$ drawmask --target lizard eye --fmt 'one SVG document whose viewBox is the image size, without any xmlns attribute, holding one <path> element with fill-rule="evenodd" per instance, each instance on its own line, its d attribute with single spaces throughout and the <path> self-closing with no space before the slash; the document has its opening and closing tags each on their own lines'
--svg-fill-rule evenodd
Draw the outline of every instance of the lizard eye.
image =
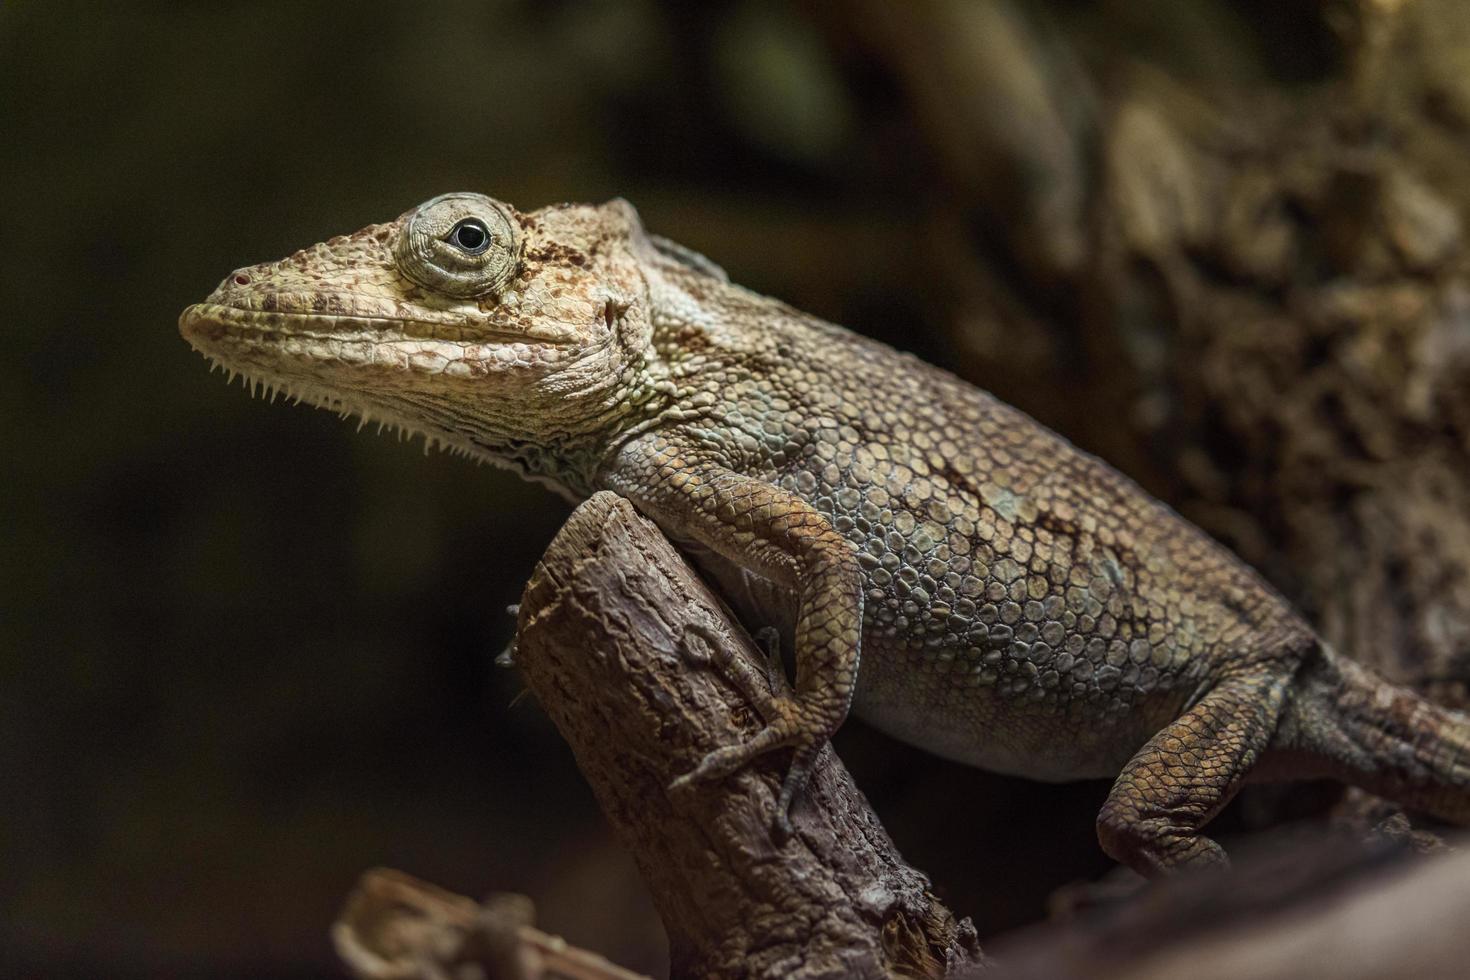
<svg viewBox="0 0 1470 980">
<path fill-rule="evenodd" d="M 443 195 L 424 203 L 407 216 L 393 251 L 401 275 L 420 286 L 461 300 L 493 294 L 503 288 L 514 273 L 519 259 L 520 233 L 513 211 L 506 205 L 479 194 L 459 193 Z"/>
<path fill-rule="evenodd" d="M 450 232 L 446 239 L 468 255 L 480 255 L 489 248 L 491 241 L 490 232 L 484 223 L 476 218 L 466 218 L 457 223 Z"/>
</svg>

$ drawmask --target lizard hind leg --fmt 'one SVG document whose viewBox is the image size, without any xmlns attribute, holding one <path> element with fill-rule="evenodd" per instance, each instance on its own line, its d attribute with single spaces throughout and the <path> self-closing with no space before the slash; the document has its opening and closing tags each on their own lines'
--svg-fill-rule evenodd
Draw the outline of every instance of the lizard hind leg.
<svg viewBox="0 0 1470 980">
<path fill-rule="evenodd" d="M 1222 847 L 1200 831 L 1230 801 L 1271 741 L 1282 710 L 1288 678 L 1269 672 L 1224 679 L 1167 727 L 1155 735 L 1129 761 L 1116 780 L 1096 822 L 1100 844 L 1110 856 L 1149 878 L 1185 869 L 1229 864 Z"/>
</svg>

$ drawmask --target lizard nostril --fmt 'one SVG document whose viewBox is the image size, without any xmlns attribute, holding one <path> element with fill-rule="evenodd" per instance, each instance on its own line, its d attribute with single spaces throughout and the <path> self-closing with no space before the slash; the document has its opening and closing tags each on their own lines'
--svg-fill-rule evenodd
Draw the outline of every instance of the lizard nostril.
<svg viewBox="0 0 1470 980">
<path fill-rule="evenodd" d="M 238 274 L 233 277 L 234 284 L 235 283 L 242 286 L 249 285 L 250 281 L 251 281 L 249 276 L 244 274 Z"/>
</svg>

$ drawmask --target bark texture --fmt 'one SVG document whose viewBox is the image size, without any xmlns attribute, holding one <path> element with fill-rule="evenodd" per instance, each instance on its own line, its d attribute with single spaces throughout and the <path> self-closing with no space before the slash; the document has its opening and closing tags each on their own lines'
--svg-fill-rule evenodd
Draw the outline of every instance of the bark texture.
<svg viewBox="0 0 1470 980">
<path fill-rule="evenodd" d="M 831 749 L 824 751 L 803 804 L 793 811 L 794 836 L 783 844 L 771 839 L 771 817 L 785 760 L 780 752 L 729 779 L 670 796 L 668 786 L 712 748 L 752 736 L 761 723 L 721 668 L 723 657 L 742 657 L 758 675 L 767 671 L 767 662 L 658 530 L 614 494 L 598 494 L 575 511 L 534 572 L 522 601 L 516 658 L 529 685 L 569 745 L 619 838 L 632 852 L 666 924 L 674 976 L 774 977 L 942 976 L 981 959 L 974 930 L 937 901 L 924 874 L 906 865 Z"/>
</svg>

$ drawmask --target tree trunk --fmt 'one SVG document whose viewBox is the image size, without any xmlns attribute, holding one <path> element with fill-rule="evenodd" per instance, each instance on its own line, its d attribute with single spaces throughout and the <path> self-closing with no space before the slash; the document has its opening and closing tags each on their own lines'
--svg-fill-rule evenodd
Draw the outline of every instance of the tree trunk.
<svg viewBox="0 0 1470 980">
<path fill-rule="evenodd" d="M 942 977 L 981 958 L 974 930 L 937 901 L 924 875 L 906 864 L 831 749 L 825 751 L 803 800 L 793 812 L 795 835 L 780 845 L 771 836 L 771 817 L 786 760 L 779 752 L 726 780 L 670 795 L 669 784 L 713 748 L 751 737 L 762 722 L 719 667 L 723 657 L 742 657 L 755 672 L 766 672 L 766 661 L 661 533 L 621 498 L 602 492 L 577 509 L 533 573 L 521 606 L 516 659 L 530 687 L 569 745 L 620 840 L 633 854 L 667 927 L 674 976 L 763 977 Z"/>
</svg>

